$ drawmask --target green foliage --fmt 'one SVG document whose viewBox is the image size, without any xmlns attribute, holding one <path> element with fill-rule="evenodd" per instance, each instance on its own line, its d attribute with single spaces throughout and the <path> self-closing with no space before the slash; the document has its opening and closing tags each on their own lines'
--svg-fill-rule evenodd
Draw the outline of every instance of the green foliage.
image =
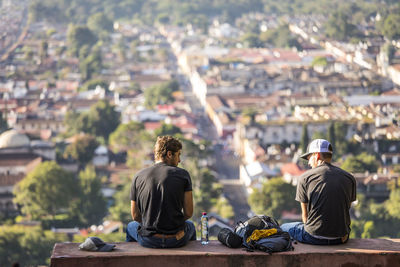
<svg viewBox="0 0 400 267">
<path fill-rule="evenodd" d="M 300 147 L 302 151 L 302 153 L 306 153 L 309 142 L 310 142 L 308 134 L 307 125 L 308 124 L 303 124 L 301 140 L 300 141 Z"/>
<path fill-rule="evenodd" d="M 393 40 L 400 39 L 400 14 L 391 14 L 389 15 L 388 15 L 384 22 L 383 27 L 383 33 L 389 40 Z"/>
<path fill-rule="evenodd" d="M 109 86 L 108 82 L 106 80 L 100 79 L 92 79 L 85 82 L 80 89 L 80 91 L 86 91 L 95 89 L 98 85 L 99 86 L 107 90 Z"/>
<path fill-rule="evenodd" d="M 66 240 L 49 231 L 44 231 L 39 227 L 15 226 L 0 226 L 0 266 L 10 266 L 15 263 L 19 263 L 20 266 L 38 266 L 49 265 L 49 260 L 53 246 L 57 242 L 67 241 Z"/>
<path fill-rule="evenodd" d="M 156 85 L 146 89 L 144 93 L 145 99 L 145 106 L 150 109 L 154 108 L 157 104 L 166 104 L 172 102 L 174 99 L 172 95 L 172 93 L 178 90 L 179 88 L 179 83 L 175 80 L 171 80 L 173 81 L 166 82 L 159 85 Z"/>
<path fill-rule="evenodd" d="M 234 215 L 233 207 L 229 204 L 228 200 L 224 197 L 220 197 L 217 202 L 215 206 L 215 210 L 221 217 L 229 219 L 233 219 L 235 214 Z"/>
<path fill-rule="evenodd" d="M 256 108 L 252 107 L 246 107 L 246 108 L 242 110 L 242 115 L 247 118 L 248 118 L 251 124 L 255 123 L 255 118 L 258 112 Z"/>
<path fill-rule="evenodd" d="M 395 186 L 391 191 L 389 199 L 388 199 L 385 204 L 388 212 L 391 216 L 395 218 L 400 219 L 400 188 L 397 187 L 399 186 Z"/>
<path fill-rule="evenodd" d="M 95 137 L 88 135 L 84 135 L 76 138 L 75 142 L 74 142 L 67 146 L 65 151 L 64 153 L 64 157 L 67 158 L 69 157 L 74 159 L 78 162 L 81 167 L 86 166 L 92 159 L 93 158 L 95 149 L 99 146 L 99 144 L 95 138 Z"/>
<path fill-rule="evenodd" d="M 109 139 L 109 143 L 115 152 L 132 149 L 141 149 L 142 138 L 144 133 L 145 128 L 143 123 L 133 121 L 126 124 L 120 124 L 114 132 L 110 135 Z"/>
<path fill-rule="evenodd" d="M 127 166 L 134 169 L 138 169 L 142 168 L 144 161 L 148 159 L 150 153 L 152 153 L 152 149 L 154 140 L 152 136 L 147 132 L 146 132 L 143 124 L 136 122 L 131 122 L 127 124 L 123 124 L 119 125 L 117 129 L 110 135 L 109 143 L 114 152 L 124 151 L 128 152 Z"/>
<path fill-rule="evenodd" d="M 117 188 L 117 190 L 113 197 L 114 201 L 114 205 L 109 209 L 110 215 L 110 219 L 117 221 L 121 221 L 125 225 L 132 221 L 131 212 L 130 201 L 131 179 L 127 177 L 123 177 L 123 182 L 121 186 Z"/>
<path fill-rule="evenodd" d="M 45 58 L 49 57 L 48 56 L 48 42 L 43 40 L 40 45 L 39 52 L 39 56 L 42 62 Z"/>
<path fill-rule="evenodd" d="M 113 22 L 103 13 L 99 12 L 90 16 L 88 19 L 87 25 L 90 30 L 98 35 L 104 32 L 108 33 L 113 31 Z"/>
<path fill-rule="evenodd" d="M 252 33 L 253 32 L 249 32 L 245 34 L 241 37 L 241 42 L 242 42 L 244 47 L 248 48 L 252 48 L 256 47 L 256 48 L 264 46 L 263 45 L 263 43 L 259 38 L 258 34 Z"/>
<path fill-rule="evenodd" d="M 85 45 L 92 46 L 97 42 L 97 38 L 91 31 L 88 27 L 70 24 L 68 28 L 67 35 L 68 49 L 71 55 L 78 56 L 79 56 L 79 52 L 81 48 Z"/>
<path fill-rule="evenodd" d="M 299 209 L 299 205 L 294 199 L 296 192 L 296 188 L 290 184 L 286 183 L 282 178 L 272 178 L 263 183 L 261 189 L 254 189 L 254 191 L 249 197 L 249 203 L 253 211 L 258 214 L 265 214 L 280 219 L 283 211 L 290 211 Z"/>
<path fill-rule="evenodd" d="M 120 115 L 108 101 L 104 100 L 101 100 L 94 105 L 93 105 L 89 111 L 80 114 L 75 112 L 68 112 L 65 119 L 65 123 L 70 134 L 73 134 L 82 132 L 90 134 L 95 136 L 98 138 L 102 138 L 104 142 L 108 142 L 108 138 L 111 133 L 117 128 L 120 122 Z"/>
<path fill-rule="evenodd" d="M 53 22 L 65 22 L 66 18 L 62 10 L 59 5 L 57 5 L 56 1 L 48 0 L 43 0 L 45 1 L 39 0 L 35 0 L 30 3 L 29 10 L 29 21 L 32 22 L 36 22 L 44 20 L 52 23 Z"/>
<path fill-rule="evenodd" d="M 80 195 L 76 202 L 74 202 L 71 209 L 71 216 L 77 218 L 82 225 L 87 226 L 94 224 L 98 224 L 102 221 L 107 211 L 106 201 L 102 193 L 101 189 L 102 185 L 99 177 L 97 177 L 94 167 L 92 165 L 88 165 L 84 170 L 79 173 Z"/>
<path fill-rule="evenodd" d="M 352 238 L 372 238 L 389 237 L 393 238 L 400 237 L 400 230 L 392 225 L 398 225 L 400 221 L 398 214 L 394 210 L 390 211 L 391 204 L 397 205 L 399 204 L 391 201 L 399 201 L 396 199 L 388 200 L 383 203 L 376 203 L 371 199 L 367 200 L 364 195 L 358 193 L 358 203 L 354 206 L 356 217 L 357 218 L 353 218 L 351 226 L 352 230 L 351 235 Z"/>
<path fill-rule="evenodd" d="M 66 171 L 55 162 L 53 161 L 49 161 L 40 164 L 22 180 L 17 184 L 14 190 L 15 199 L 14 197 L 14 202 L 22 206 L 22 212 L 34 219 L 38 219 L 44 216 L 50 215 L 54 216 L 62 211 L 68 208 L 72 200 L 76 197 L 77 185 L 75 177 L 70 173 Z"/>
<path fill-rule="evenodd" d="M 102 63 L 101 51 L 100 47 L 96 46 L 91 50 L 90 54 L 86 56 L 87 50 L 87 45 L 84 45 L 79 52 L 80 60 L 79 66 L 82 77 L 83 80 L 86 81 L 92 78 L 95 74 L 99 74 L 103 66 Z"/>
<path fill-rule="evenodd" d="M 88 118 L 89 132 L 96 136 L 102 136 L 107 143 L 109 135 L 119 126 L 120 120 L 120 115 L 108 101 L 102 100 L 98 102 L 93 106 L 92 106 L 88 114 L 87 113 Z"/>
<path fill-rule="evenodd" d="M 388 60 L 389 64 L 391 64 L 393 60 L 396 50 L 396 49 L 392 44 L 388 43 L 384 44 L 383 48 L 382 48 L 385 53 L 386 53 Z"/>
<path fill-rule="evenodd" d="M 327 57 L 315 57 L 312 62 L 312 64 L 311 62 L 312 67 L 319 66 L 323 66 L 323 67 L 327 66 L 328 62 L 326 58 Z"/>
<path fill-rule="evenodd" d="M 6 120 L 6 119 L 1 111 L 0 112 L 0 134 L 8 129 L 8 124 Z"/>
<path fill-rule="evenodd" d="M 154 131 L 154 135 L 157 136 L 163 136 L 167 135 L 174 136 L 182 133 L 180 129 L 180 128 L 177 127 L 171 124 L 162 123 L 162 125 Z"/>
<path fill-rule="evenodd" d="M 328 36 L 337 40 L 344 41 L 357 34 L 356 29 L 356 28 L 352 23 L 351 25 L 350 19 L 348 14 L 342 10 L 338 10 L 338 11 L 333 12 L 325 26 L 326 28 L 326 33 Z"/>
<path fill-rule="evenodd" d="M 267 42 L 275 46 L 275 47 L 284 48 L 290 48 L 294 47 L 299 50 L 303 49 L 302 48 L 296 37 L 291 33 L 287 24 L 283 24 L 285 25 L 280 25 L 278 28 L 269 30 L 266 32 L 260 34 L 260 38 L 261 42 Z"/>
<path fill-rule="evenodd" d="M 126 239 L 126 234 L 121 231 L 119 232 L 115 232 L 107 234 L 97 234 L 96 232 L 96 237 L 98 237 L 104 241 L 105 242 L 120 242 Z M 85 241 L 87 237 L 86 236 L 76 235 L 75 234 L 73 241 L 75 243 L 81 243 Z"/>
<path fill-rule="evenodd" d="M 334 153 L 334 157 L 337 158 L 341 157 L 350 151 L 352 151 L 350 148 L 350 144 L 347 140 L 346 138 L 348 127 L 345 123 L 339 122 L 334 122 L 334 131 L 333 129 L 334 134 L 335 146 L 333 146 Z"/>
<path fill-rule="evenodd" d="M 327 140 L 331 143 L 332 147 L 336 147 L 336 137 L 334 123 L 331 123 L 328 128 Z"/>
<path fill-rule="evenodd" d="M 373 173 L 377 171 L 380 164 L 379 165 L 379 160 L 377 159 L 375 155 L 368 154 L 367 152 L 362 152 L 362 153 L 356 156 L 350 155 L 352 156 L 348 156 L 344 162 L 340 167 L 349 172 L 355 173 L 359 172 L 363 173 L 366 171 Z"/>
</svg>

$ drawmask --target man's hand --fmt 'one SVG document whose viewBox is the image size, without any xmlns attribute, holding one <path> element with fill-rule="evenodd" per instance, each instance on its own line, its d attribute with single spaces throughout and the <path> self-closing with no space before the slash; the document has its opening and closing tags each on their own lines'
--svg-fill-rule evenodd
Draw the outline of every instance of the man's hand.
<svg viewBox="0 0 400 267">
<path fill-rule="evenodd" d="M 192 217 L 193 213 L 193 200 L 192 191 L 186 191 L 184 194 L 184 201 L 183 205 L 184 219 L 186 220 Z"/>
<path fill-rule="evenodd" d="M 137 205 L 135 201 L 131 200 L 131 215 L 133 220 L 138 222 L 141 223 L 142 219 L 142 217 Z"/>
</svg>

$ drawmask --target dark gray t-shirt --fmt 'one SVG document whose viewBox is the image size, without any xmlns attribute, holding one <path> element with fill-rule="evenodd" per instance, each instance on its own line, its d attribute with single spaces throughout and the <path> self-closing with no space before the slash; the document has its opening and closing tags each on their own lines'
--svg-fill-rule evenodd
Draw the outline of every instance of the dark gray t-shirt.
<svg viewBox="0 0 400 267">
<path fill-rule="evenodd" d="M 139 232 L 142 236 L 150 236 L 155 233 L 166 234 L 175 234 L 184 228 L 185 223 L 183 211 L 184 195 L 185 191 L 192 191 L 192 185 L 190 176 L 188 172 L 181 168 L 168 165 L 164 163 L 157 163 L 152 166 L 142 170 L 133 178 L 130 196 L 131 200 L 135 201 L 142 216 L 142 226 Z"/>
<path fill-rule="evenodd" d="M 306 172 L 300 177 L 297 188 L 296 200 L 303 203 L 308 203 L 308 216 L 305 225 L 305 230 L 312 235 L 327 237 L 342 237 L 350 232 L 350 217 L 349 210 L 352 202 L 356 200 L 356 182 L 353 175 L 331 164 L 325 163 Z"/>
</svg>

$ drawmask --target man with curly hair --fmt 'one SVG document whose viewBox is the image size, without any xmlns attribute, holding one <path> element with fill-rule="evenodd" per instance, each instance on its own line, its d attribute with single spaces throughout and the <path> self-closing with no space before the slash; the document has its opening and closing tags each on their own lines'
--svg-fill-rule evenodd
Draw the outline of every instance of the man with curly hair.
<svg viewBox="0 0 400 267">
<path fill-rule="evenodd" d="M 141 246 L 152 248 L 171 248 L 184 246 L 190 240 L 196 240 L 195 226 L 192 222 L 187 220 L 192 217 L 193 211 L 193 206 L 192 185 L 189 173 L 184 169 L 177 167 L 180 161 L 182 146 L 180 141 L 170 136 L 162 136 L 157 138 L 154 150 L 155 160 L 155 164 L 138 172 L 134 177 L 132 182 L 130 195 L 131 201 L 131 213 L 133 221 L 128 224 L 126 234 L 126 242 L 132 242 L 137 241 Z"/>
</svg>

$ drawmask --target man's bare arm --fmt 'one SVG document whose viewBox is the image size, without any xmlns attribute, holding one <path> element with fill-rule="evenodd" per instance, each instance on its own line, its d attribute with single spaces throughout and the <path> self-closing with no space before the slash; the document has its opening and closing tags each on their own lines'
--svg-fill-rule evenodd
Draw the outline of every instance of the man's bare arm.
<svg viewBox="0 0 400 267">
<path fill-rule="evenodd" d="M 309 203 L 301 203 L 302 215 L 302 220 L 304 224 L 305 222 L 306 224 L 308 215 L 307 204 Z"/>
<path fill-rule="evenodd" d="M 131 215 L 133 220 L 141 223 L 142 219 L 141 213 L 140 212 L 135 201 L 131 200 Z"/>
<path fill-rule="evenodd" d="M 186 220 L 192 217 L 193 213 L 193 200 L 192 191 L 186 191 L 184 194 L 184 201 L 183 205 L 184 219 Z"/>
</svg>

